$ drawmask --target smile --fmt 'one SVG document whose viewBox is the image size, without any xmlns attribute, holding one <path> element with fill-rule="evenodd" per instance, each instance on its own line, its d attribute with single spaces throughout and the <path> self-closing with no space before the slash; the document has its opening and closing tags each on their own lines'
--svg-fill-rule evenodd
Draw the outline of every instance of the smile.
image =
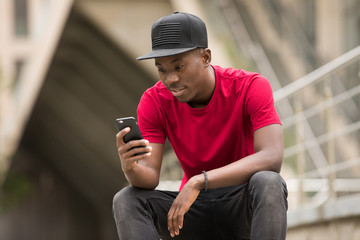
<svg viewBox="0 0 360 240">
<path fill-rule="evenodd" d="M 178 96 L 179 96 L 184 92 L 186 88 L 184 87 L 182 88 L 170 89 L 171 93 L 172 91 L 173 96 L 177 97 Z"/>
</svg>

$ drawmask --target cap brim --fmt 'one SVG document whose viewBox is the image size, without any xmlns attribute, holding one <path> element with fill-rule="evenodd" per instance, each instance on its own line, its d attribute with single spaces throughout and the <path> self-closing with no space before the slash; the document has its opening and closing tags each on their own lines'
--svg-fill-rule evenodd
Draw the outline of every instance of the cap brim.
<svg viewBox="0 0 360 240">
<path fill-rule="evenodd" d="M 142 60 L 156 58 L 165 57 L 174 55 L 178 54 L 195 49 L 196 47 L 193 47 L 189 48 L 184 48 L 168 49 L 164 49 L 154 50 L 151 52 L 137 58 L 135 59 L 138 60 Z"/>
</svg>

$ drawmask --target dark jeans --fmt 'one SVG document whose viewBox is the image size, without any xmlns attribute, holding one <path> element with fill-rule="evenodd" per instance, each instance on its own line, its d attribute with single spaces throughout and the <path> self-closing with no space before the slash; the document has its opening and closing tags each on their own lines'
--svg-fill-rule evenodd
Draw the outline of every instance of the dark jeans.
<svg viewBox="0 0 360 240">
<path fill-rule="evenodd" d="M 267 171 L 262 171 L 253 175 L 248 183 L 239 186 L 214 189 L 210 189 L 205 192 L 201 191 L 198 197 L 184 217 L 184 222 L 179 236 L 171 237 L 167 228 L 167 214 L 178 192 L 150 190 L 145 190 L 133 187 L 126 187 L 115 195 L 113 203 L 113 212 L 120 240 L 130 240 L 175 239 L 190 240 L 215 239 L 219 240 L 226 239 L 280 240 L 286 238 L 287 218 L 287 193 L 286 184 L 278 173 Z"/>
</svg>

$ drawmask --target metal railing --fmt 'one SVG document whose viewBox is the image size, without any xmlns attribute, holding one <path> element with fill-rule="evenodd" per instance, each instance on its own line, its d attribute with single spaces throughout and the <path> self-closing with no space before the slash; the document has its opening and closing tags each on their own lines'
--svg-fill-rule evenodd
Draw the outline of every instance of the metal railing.
<svg viewBox="0 0 360 240">
<path fill-rule="evenodd" d="M 281 115 L 284 131 L 285 141 L 284 164 L 293 171 L 287 179 L 289 190 L 295 192 L 292 196 L 296 196 L 291 199 L 293 208 L 308 204 L 320 204 L 329 199 L 360 192 L 360 101 L 360 46 L 359 46 L 294 82 L 274 92 L 274 97 L 277 108 L 281 109 L 283 105 L 290 104 L 294 112 L 289 112 Z M 310 134 L 306 129 L 311 128 Z"/>
<path fill-rule="evenodd" d="M 331 198 L 360 191 L 360 185 L 358 179 L 360 175 L 360 158 L 359 109 L 360 105 L 359 68 L 360 46 L 354 49 L 283 88 L 262 47 L 251 39 L 240 15 L 238 5 L 239 1 L 225 0 L 218 0 L 217 3 L 230 27 L 239 46 L 246 55 L 253 60 L 259 72 L 268 78 L 275 92 L 274 96 L 278 111 L 281 117 L 284 129 L 285 141 L 284 176 L 288 183 L 289 190 L 295 194 L 289 194 L 291 203 L 290 207 L 295 208 L 310 203 L 319 204 Z M 309 59 L 305 57 L 303 62 L 305 65 L 316 58 L 310 54 L 314 52 L 304 38 L 298 46 L 306 47 L 299 52 L 306 52 Z M 288 39 L 294 32 L 298 32 L 299 28 L 292 26 L 286 26 Z"/>
</svg>

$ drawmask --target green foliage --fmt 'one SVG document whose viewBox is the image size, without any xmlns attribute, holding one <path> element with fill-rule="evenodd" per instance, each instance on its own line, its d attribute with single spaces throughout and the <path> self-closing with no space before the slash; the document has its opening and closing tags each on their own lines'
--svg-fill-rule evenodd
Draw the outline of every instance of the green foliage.
<svg viewBox="0 0 360 240">
<path fill-rule="evenodd" d="M 14 206 L 18 204 L 33 192 L 34 186 L 30 178 L 27 176 L 23 174 L 19 173 L 15 173 L 9 172 L 8 176 L 1 189 L 0 190 L 0 211 L 8 210 L 9 209 Z"/>
</svg>

